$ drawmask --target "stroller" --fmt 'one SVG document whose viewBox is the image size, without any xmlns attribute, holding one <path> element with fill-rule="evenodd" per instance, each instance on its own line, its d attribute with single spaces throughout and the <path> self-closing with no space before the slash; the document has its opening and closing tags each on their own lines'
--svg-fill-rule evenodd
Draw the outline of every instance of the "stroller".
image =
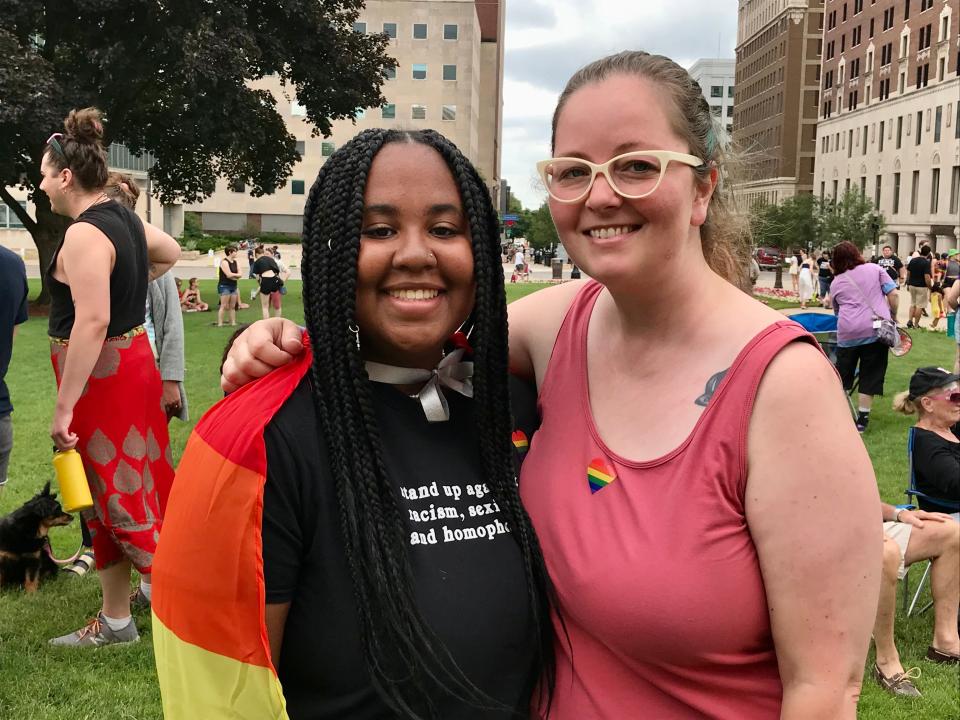
<svg viewBox="0 0 960 720">
<path fill-rule="evenodd" d="M 801 312 L 787 316 L 792 320 L 797 322 L 815 338 L 830 361 L 836 368 L 837 360 L 837 329 L 838 317 L 832 313 Z M 903 328 L 897 328 L 901 338 L 898 346 L 890 349 L 891 354 L 897 357 L 902 357 L 912 348 L 912 338 Z M 855 377 L 851 388 L 846 394 L 852 414 L 856 419 L 858 412 L 854 396 L 858 391 L 859 378 Z"/>
</svg>

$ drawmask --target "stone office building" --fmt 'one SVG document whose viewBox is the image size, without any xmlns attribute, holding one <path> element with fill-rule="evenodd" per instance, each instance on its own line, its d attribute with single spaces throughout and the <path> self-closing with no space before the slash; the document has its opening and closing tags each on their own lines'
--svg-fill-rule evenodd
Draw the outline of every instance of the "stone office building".
<svg viewBox="0 0 960 720">
<path fill-rule="evenodd" d="M 883 214 L 886 226 L 879 244 L 890 244 L 900 256 L 906 256 L 925 240 L 939 253 L 960 244 L 960 8 L 960 0 L 826 0 L 821 95 L 814 191 L 822 198 L 840 197 L 847 188 L 858 189 Z"/>
</svg>

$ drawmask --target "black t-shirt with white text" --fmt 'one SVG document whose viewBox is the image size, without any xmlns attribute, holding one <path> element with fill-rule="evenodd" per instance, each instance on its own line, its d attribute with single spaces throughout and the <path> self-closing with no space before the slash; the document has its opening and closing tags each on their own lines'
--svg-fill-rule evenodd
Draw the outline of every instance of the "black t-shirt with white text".
<svg viewBox="0 0 960 720">
<path fill-rule="evenodd" d="M 908 274 L 907 285 L 915 287 L 928 287 L 924 275 L 932 275 L 931 261 L 923 256 L 919 256 L 911 259 L 907 265 L 907 270 Z"/>
<path fill-rule="evenodd" d="M 820 258 L 817 263 L 819 269 L 818 276 L 824 279 L 829 279 L 833 277 L 833 273 L 830 267 L 830 260 L 827 258 Z"/>
<path fill-rule="evenodd" d="M 370 383 L 384 462 L 389 472 L 396 500 L 407 525 L 414 595 L 422 617 L 471 681 L 510 709 L 478 708 L 439 692 L 435 698 L 440 717 L 461 720 L 504 720 L 528 716 L 531 691 L 539 674 L 535 664 L 534 629 L 528 608 L 526 578 L 519 549 L 483 474 L 472 399 L 444 389 L 451 413 L 447 422 L 428 423 L 419 402 L 386 384 Z M 395 717 L 374 689 L 364 663 L 352 581 L 344 551 L 335 485 L 322 429 L 314 408 L 309 382 L 305 378 L 265 429 L 267 469 L 263 514 L 263 553 L 267 603 L 290 603 L 278 670 L 291 720 L 376 720 Z M 537 422 L 534 394 L 518 383 L 511 390 L 518 431 L 531 438 Z"/>
<path fill-rule="evenodd" d="M 892 256 L 888 258 L 881 256 L 874 261 L 883 268 L 894 282 L 899 282 L 900 271 L 903 267 L 902 261 L 896 256 Z"/>
</svg>

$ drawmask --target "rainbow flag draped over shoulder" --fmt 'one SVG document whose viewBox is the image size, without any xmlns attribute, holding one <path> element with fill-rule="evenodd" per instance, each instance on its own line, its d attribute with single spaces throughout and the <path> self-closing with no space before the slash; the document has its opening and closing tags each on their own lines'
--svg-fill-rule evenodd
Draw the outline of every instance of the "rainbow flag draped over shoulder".
<svg viewBox="0 0 960 720">
<path fill-rule="evenodd" d="M 174 480 L 153 568 L 153 636 L 165 720 L 288 720 L 285 701 L 270 654 L 264 619 L 264 582 L 262 552 L 263 489 L 266 476 L 266 452 L 262 431 L 310 368 L 311 355 L 308 348 L 297 360 L 246 386 L 219 402 L 200 419 L 189 439 Z"/>
</svg>

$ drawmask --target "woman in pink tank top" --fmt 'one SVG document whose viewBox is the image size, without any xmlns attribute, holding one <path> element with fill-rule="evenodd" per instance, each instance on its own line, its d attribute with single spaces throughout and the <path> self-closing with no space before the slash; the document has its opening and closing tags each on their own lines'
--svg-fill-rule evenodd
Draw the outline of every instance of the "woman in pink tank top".
<svg viewBox="0 0 960 720">
<path fill-rule="evenodd" d="M 745 256 L 738 247 L 725 192 L 716 188 L 724 159 L 702 90 L 681 67 L 663 57 L 627 51 L 598 61 L 576 73 L 561 96 L 553 122 L 553 157 L 538 164 L 558 233 L 573 261 L 593 280 L 540 291 L 509 306 L 512 370 L 537 378 L 542 425 L 531 443 L 520 478 L 521 496 L 534 524 L 557 592 L 557 677 L 551 717 L 560 720 L 711 718 L 726 719 L 853 718 L 877 601 L 881 555 L 880 508 L 872 468 L 848 411 L 836 373 L 803 329 L 741 292 Z M 818 398 L 818 417 L 809 414 L 810 392 Z"/>
<path fill-rule="evenodd" d="M 553 157 L 538 164 L 558 232 L 572 259 L 593 281 L 566 283 L 529 296 L 510 305 L 510 358 L 513 371 L 537 381 L 542 425 L 531 441 L 519 485 L 557 591 L 557 675 L 549 717 L 555 720 L 594 720 L 714 718 L 720 720 L 853 718 L 881 581 L 881 509 L 870 461 L 852 422 L 836 372 L 799 326 L 740 292 L 748 257 L 739 245 L 726 189 L 717 190 L 725 158 L 699 85 L 674 61 L 640 52 L 627 52 L 599 60 L 575 73 L 560 99 L 553 123 Z M 240 385 L 298 350 L 299 330 L 290 322 L 262 321 L 238 340 L 224 368 L 224 387 Z M 817 416 L 809 413 L 811 392 L 817 397 Z M 546 719 L 547 707 L 535 707 L 532 715 Z"/>
</svg>

